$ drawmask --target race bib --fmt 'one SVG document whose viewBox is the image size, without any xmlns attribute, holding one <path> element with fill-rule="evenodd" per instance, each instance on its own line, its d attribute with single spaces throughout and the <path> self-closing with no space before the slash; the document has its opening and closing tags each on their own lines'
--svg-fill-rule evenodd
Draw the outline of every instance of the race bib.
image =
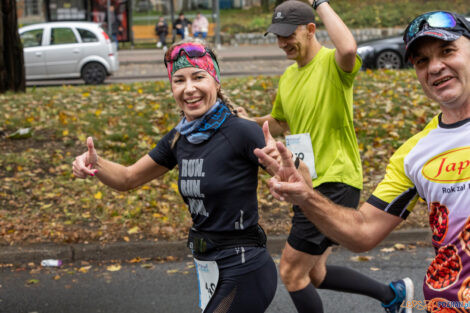
<svg viewBox="0 0 470 313">
<path fill-rule="evenodd" d="M 315 163 L 313 150 L 311 142 L 311 138 L 309 133 L 305 133 L 301 134 L 290 135 L 286 136 L 286 147 L 294 154 L 294 158 L 298 157 L 308 166 L 310 173 L 311 179 L 317 178 L 317 174 L 315 168 Z"/>
<path fill-rule="evenodd" d="M 215 261 L 204 261 L 198 260 L 194 258 L 197 274 L 199 290 L 199 307 L 204 311 L 215 291 L 218 283 L 219 276 L 219 272 L 217 264 Z"/>
</svg>

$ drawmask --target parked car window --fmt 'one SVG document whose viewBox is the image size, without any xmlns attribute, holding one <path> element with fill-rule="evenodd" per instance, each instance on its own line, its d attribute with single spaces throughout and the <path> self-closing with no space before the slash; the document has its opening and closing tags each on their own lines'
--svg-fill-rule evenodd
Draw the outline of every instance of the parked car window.
<svg viewBox="0 0 470 313">
<path fill-rule="evenodd" d="M 77 28 L 78 31 L 82 40 L 82 42 L 86 43 L 87 42 L 97 42 L 99 41 L 97 37 L 94 33 L 90 31 L 85 29 Z"/>
<path fill-rule="evenodd" d="M 76 43 L 78 42 L 72 29 L 70 28 L 52 28 L 51 31 L 51 45 L 67 44 Z"/>
<path fill-rule="evenodd" d="M 27 31 L 23 33 L 22 33 L 20 37 L 24 48 L 41 46 L 42 42 L 43 34 L 43 29 L 41 28 L 42 29 L 38 29 Z"/>
</svg>

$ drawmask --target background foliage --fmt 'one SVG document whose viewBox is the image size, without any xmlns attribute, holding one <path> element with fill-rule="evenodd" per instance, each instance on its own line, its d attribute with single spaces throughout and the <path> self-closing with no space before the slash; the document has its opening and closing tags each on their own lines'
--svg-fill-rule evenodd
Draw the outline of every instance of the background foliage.
<svg viewBox="0 0 470 313">
<path fill-rule="evenodd" d="M 394 27 L 405 28 L 408 23 L 415 17 L 424 12 L 435 10 L 445 10 L 458 12 L 458 13 L 470 15 L 470 6 L 468 0 L 448 0 L 444 1 L 438 0 L 331 0 L 330 4 L 338 14 L 350 28 L 379 28 Z M 249 9 L 225 9 L 221 10 L 221 31 L 232 34 L 247 32 L 265 32 L 271 22 L 272 12 L 274 9 L 274 2 L 271 2 L 271 7 L 269 12 L 263 12 L 262 7 L 253 7 Z M 155 11 L 149 11 L 142 13 L 134 13 L 135 19 L 133 24 L 154 24 L 157 18 L 160 13 Z M 210 19 L 212 12 L 211 10 L 200 10 L 204 15 Z M 190 17 L 195 15 L 197 11 L 186 11 L 185 15 Z M 323 27 L 321 21 L 318 21 L 319 27 Z"/>
<path fill-rule="evenodd" d="M 178 122 L 179 116 L 167 82 L 143 82 L 145 83 L 29 89 L 25 94 L 0 94 L 0 182 L 0 244 L 11 244 L 39 242 L 87 242 L 94 241 L 183 239 L 191 222 L 185 205 L 177 192 L 177 175 L 175 170 L 161 178 L 128 193 L 115 192 L 92 178 L 85 180 L 75 179 L 72 174 L 72 162 L 76 156 L 86 151 L 85 137 L 93 136 L 98 154 L 116 162 L 127 164 L 134 162 L 155 146 L 156 142 Z M 393 152 L 405 139 L 418 132 L 438 111 L 438 106 L 424 97 L 412 70 L 397 71 L 368 71 L 358 73 L 355 90 L 355 121 L 365 178 L 363 200 L 367 198 L 383 174 L 385 165 Z M 221 84 L 237 106 L 245 106 L 253 117 L 269 113 L 276 93 L 279 77 L 250 77 L 225 79 Z M 259 197 L 261 222 L 269 234 L 286 233 L 290 226 L 290 206 L 272 199 L 264 183 L 268 177 L 265 173 L 260 173 Z M 427 217 L 424 209 L 416 209 L 403 227 L 418 227 L 426 225 Z M 19 128 L 31 128 L 31 136 L 21 139 L 10 138 Z"/>
</svg>

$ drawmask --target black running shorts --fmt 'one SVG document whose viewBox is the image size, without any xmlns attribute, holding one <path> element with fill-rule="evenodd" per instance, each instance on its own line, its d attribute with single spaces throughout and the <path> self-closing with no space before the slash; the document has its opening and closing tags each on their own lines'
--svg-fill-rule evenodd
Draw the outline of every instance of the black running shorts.
<svg viewBox="0 0 470 313">
<path fill-rule="evenodd" d="M 322 255 L 327 248 L 335 243 L 321 233 L 305 216 L 299 207 L 294 205 L 294 215 L 292 219 L 292 227 L 289 235 L 287 241 L 294 249 L 313 255 Z M 346 207 L 357 208 L 360 198 L 360 190 L 354 187 L 341 183 L 326 183 L 314 188 L 335 203 Z"/>
</svg>

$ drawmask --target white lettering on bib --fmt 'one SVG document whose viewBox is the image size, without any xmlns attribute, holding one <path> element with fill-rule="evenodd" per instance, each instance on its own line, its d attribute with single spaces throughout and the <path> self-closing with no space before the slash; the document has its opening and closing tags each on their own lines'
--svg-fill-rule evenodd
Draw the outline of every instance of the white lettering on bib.
<svg viewBox="0 0 470 313">
<path fill-rule="evenodd" d="M 301 160 L 308 166 L 310 173 L 311 179 L 317 178 L 317 174 L 315 168 L 315 162 L 314 155 L 311 142 L 311 138 L 309 133 L 305 133 L 301 134 L 290 135 L 286 136 L 286 147 L 294 154 L 294 158 L 297 157 Z"/>
<path fill-rule="evenodd" d="M 215 291 L 218 283 L 219 276 L 219 272 L 217 264 L 215 261 L 204 261 L 198 260 L 194 258 L 197 274 L 199 289 L 199 307 L 204 311 Z"/>
</svg>

